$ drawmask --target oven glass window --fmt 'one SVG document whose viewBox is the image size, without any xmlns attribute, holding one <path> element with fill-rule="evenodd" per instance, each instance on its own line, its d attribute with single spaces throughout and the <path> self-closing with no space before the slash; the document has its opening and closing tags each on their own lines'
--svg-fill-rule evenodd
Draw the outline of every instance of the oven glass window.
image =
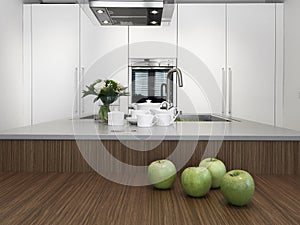
<svg viewBox="0 0 300 225">
<path fill-rule="evenodd" d="M 144 102 L 148 99 L 152 100 L 154 103 L 158 102 L 162 102 L 166 100 L 167 84 L 167 74 L 170 69 L 132 69 L 132 91 L 131 89 L 132 97 L 132 103 L 140 103 Z M 171 78 L 171 91 L 172 93 L 173 87 L 173 83 Z M 172 94 L 171 97 L 172 99 Z"/>
</svg>

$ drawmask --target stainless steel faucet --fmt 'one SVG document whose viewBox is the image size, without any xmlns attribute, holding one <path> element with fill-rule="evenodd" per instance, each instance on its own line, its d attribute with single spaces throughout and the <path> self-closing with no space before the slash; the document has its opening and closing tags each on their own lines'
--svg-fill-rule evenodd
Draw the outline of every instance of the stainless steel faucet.
<svg viewBox="0 0 300 225">
<path fill-rule="evenodd" d="M 170 70 L 169 70 L 167 74 L 167 101 L 170 105 L 171 108 L 173 105 L 173 99 L 171 102 L 171 97 L 173 93 L 171 93 L 171 84 L 170 86 L 171 79 L 170 79 L 174 72 L 176 72 L 177 76 L 178 84 L 179 87 L 183 87 L 182 73 L 180 69 L 178 68 L 174 68 Z"/>
</svg>

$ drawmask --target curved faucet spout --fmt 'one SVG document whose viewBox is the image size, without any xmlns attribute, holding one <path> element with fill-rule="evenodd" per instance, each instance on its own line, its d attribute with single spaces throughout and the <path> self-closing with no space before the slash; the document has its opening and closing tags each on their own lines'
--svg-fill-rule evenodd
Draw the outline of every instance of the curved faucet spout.
<svg viewBox="0 0 300 225">
<path fill-rule="evenodd" d="M 173 73 L 176 72 L 177 76 L 178 85 L 179 87 L 183 87 L 183 83 L 182 74 L 181 70 L 178 68 L 172 68 L 174 69 L 170 69 L 167 74 L 167 102 L 169 102 L 172 107 L 173 105 L 173 99 L 170 97 L 173 96 L 173 92 L 172 94 L 170 88 L 171 87 L 170 83 L 171 79 L 171 76 L 173 76 Z"/>
<path fill-rule="evenodd" d="M 167 79 L 170 79 L 170 76 L 173 75 L 173 74 L 175 71 L 177 75 L 178 83 L 179 87 L 183 87 L 183 83 L 182 74 L 181 70 L 178 68 L 172 68 L 174 69 L 170 69 L 167 74 Z"/>
</svg>

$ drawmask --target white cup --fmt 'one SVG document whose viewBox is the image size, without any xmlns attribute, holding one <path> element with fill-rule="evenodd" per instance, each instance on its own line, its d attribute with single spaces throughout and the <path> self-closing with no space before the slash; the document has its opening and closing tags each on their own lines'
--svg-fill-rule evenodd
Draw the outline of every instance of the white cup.
<svg viewBox="0 0 300 225">
<path fill-rule="evenodd" d="M 151 114 L 141 114 L 137 115 L 137 126 L 140 127 L 151 127 L 157 122 L 156 120 L 156 116 L 155 116 Z"/>
<path fill-rule="evenodd" d="M 149 111 L 145 110 L 132 110 L 131 112 L 131 116 L 133 119 L 137 119 L 137 116 L 140 115 L 149 114 Z"/>
<path fill-rule="evenodd" d="M 124 112 L 117 111 L 113 111 L 108 113 L 108 125 L 113 126 L 123 126 L 124 124 Z"/>
<path fill-rule="evenodd" d="M 177 116 L 178 115 L 174 116 L 171 114 L 156 114 L 157 120 L 157 125 L 160 126 L 168 126 L 174 123 L 175 120 Z"/>
</svg>

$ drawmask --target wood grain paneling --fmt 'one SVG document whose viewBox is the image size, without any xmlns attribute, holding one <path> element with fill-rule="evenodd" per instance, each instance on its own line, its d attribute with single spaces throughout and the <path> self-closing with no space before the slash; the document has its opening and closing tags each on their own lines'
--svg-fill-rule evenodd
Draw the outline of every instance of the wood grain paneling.
<svg viewBox="0 0 300 225">
<path fill-rule="evenodd" d="M 137 166 L 146 166 L 150 163 L 155 160 L 169 157 L 176 165 L 179 168 L 190 166 L 197 166 L 201 160 L 203 156 L 213 156 L 217 153 L 217 157 L 224 161 L 228 169 L 244 169 L 254 174 L 275 174 L 279 175 L 288 174 L 300 174 L 300 142 L 282 141 L 225 141 L 221 143 L 221 147 L 218 153 L 218 148 L 219 142 L 205 141 L 165 141 L 161 142 L 155 141 L 83 141 L 61 140 L 0 140 L 0 171 L 5 172 L 90 172 L 94 168 L 110 170 L 114 172 L 121 172 L 123 168 L 113 162 L 112 157 L 117 160 L 126 164 Z M 205 150 L 209 147 L 209 151 Z"/>
<path fill-rule="evenodd" d="M 299 155 L 300 151 L 299 146 L 297 142 L 278 142 L 266 141 L 262 142 L 246 141 L 241 141 L 239 142 L 224 142 L 218 157 L 223 160 L 230 168 L 239 168 L 244 169 L 250 171 L 255 174 L 299 174 L 299 170 L 296 169 L 298 166 L 295 160 L 295 155 Z"/>
<path fill-rule="evenodd" d="M 295 165 L 298 165 L 294 167 L 296 168 L 295 169 L 294 173 L 300 175 L 300 142 L 298 142 L 298 146 L 297 147 L 298 151 L 294 151 L 294 161 Z"/>
<path fill-rule="evenodd" d="M 262 225 L 266 224 L 295 225 L 300 223 L 299 210 L 300 192 L 299 188 L 300 184 L 299 176 L 254 176 L 256 187 L 254 195 L 250 203 L 245 207 L 234 207 L 227 204 L 222 195 L 220 190 L 211 190 L 204 198 L 194 198 L 188 197 L 183 193 L 178 176 L 173 189 L 162 191 L 156 190 L 149 186 L 137 187 L 124 186 L 109 181 L 94 173 L 0 173 L 0 223 L 5 225 L 12 224 L 64 224 L 135 225 L 151 225 L 155 224 L 164 225 L 188 225 L 199 224 L 212 225 L 216 224 L 233 225 Z"/>
<path fill-rule="evenodd" d="M 91 169 L 82 157 L 80 152 L 77 147 L 76 142 L 72 141 L 56 141 L 36 140 L 32 141 L 28 140 L 8 140 L 4 141 L 0 141 L 0 148 L 1 172 L 7 172 L 11 171 L 16 172 L 88 172 L 92 171 Z"/>
</svg>

